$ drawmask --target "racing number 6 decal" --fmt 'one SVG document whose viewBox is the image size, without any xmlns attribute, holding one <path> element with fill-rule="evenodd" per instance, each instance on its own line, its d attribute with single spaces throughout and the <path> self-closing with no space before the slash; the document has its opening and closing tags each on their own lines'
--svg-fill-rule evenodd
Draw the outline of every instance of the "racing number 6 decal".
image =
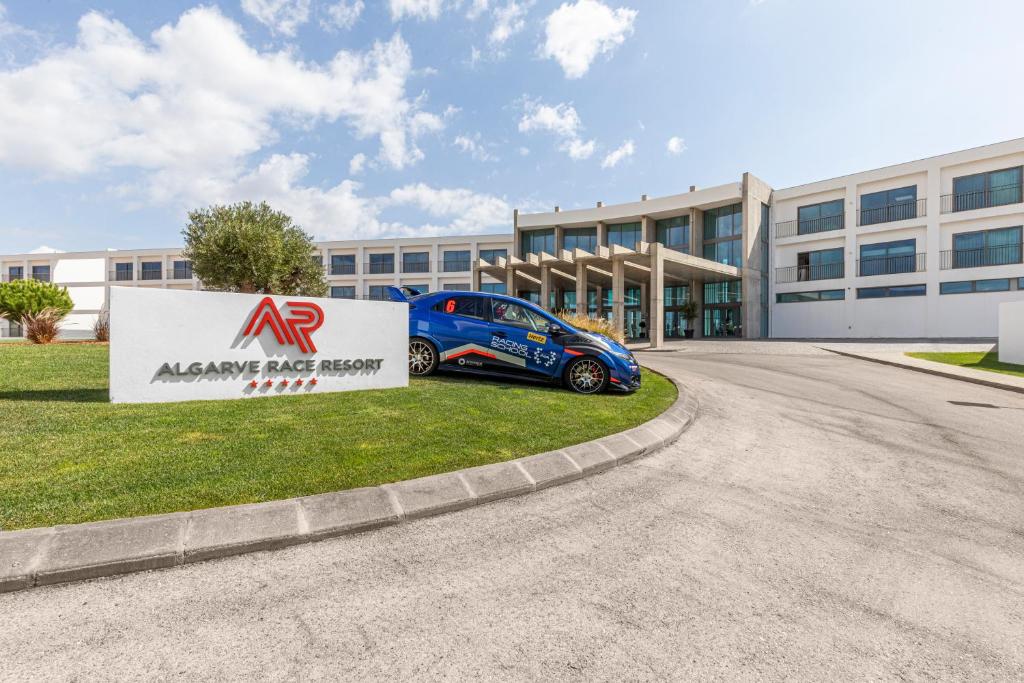
<svg viewBox="0 0 1024 683">
<path fill-rule="evenodd" d="M 456 304 L 454 299 L 449 299 L 445 305 L 445 312 L 449 314 L 454 313 Z"/>
</svg>

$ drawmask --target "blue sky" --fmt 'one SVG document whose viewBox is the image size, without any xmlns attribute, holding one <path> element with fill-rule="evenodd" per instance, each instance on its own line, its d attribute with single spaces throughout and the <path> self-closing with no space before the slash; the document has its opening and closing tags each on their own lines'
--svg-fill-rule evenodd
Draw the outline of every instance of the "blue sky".
<svg viewBox="0 0 1024 683">
<path fill-rule="evenodd" d="M 747 169 L 779 188 L 1024 135 L 1024 66 L 1019 41 L 1024 2 L 1007 2 L 730 0 L 569 0 L 226 0 L 218 3 L 0 0 L 0 254 L 48 247 L 69 250 L 177 246 L 188 208 L 219 202 L 265 199 L 289 213 L 315 237 L 332 239 L 509 231 L 512 207 L 533 211 L 626 201 L 736 180 Z"/>
</svg>

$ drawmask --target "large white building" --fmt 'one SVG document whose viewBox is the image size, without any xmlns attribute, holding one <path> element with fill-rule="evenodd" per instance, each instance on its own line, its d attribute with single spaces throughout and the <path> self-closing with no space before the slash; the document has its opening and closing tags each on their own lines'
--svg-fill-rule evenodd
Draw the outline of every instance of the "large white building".
<svg viewBox="0 0 1024 683">
<path fill-rule="evenodd" d="M 632 339 L 648 339 L 654 344 L 685 334 L 684 302 L 692 299 L 697 307 L 694 336 L 803 338 L 826 337 L 996 337 L 998 303 L 1024 299 L 1022 251 L 1024 138 L 784 189 L 775 189 L 749 172 L 730 184 L 618 205 L 513 216 L 513 234 L 322 243 L 318 245 L 333 297 L 381 297 L 385 286 L 396 284 L 431 290 L 468 288 L 519 295 L 549 308 L 609 317 Z M 66 325 L 67 336 L 86 336 L 112 285 L 199 288 L 178 249 L 0 256 L 2 278 L 35 277 L 68 285 L 76 306 Z M 6 326 L 2 334 L 19 334 L 18 326 Z"/>
</svg>

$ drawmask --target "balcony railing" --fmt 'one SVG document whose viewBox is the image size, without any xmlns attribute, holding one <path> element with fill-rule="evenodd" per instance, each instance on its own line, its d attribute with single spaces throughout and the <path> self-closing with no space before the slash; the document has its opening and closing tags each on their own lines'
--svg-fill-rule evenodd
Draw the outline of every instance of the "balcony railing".
<svg viewBox="0 0 1024 683">
<path fill-rule="evenodd" d="M 858 225 L 863 226 L 906 220 L 926 216 L 926 199 L 921 198 L 916 200 L 867 209 L 861 209 L 858 213 Z"/>
<path fill-rule="evenodd" d="M 776 268 L 776 282 L 781 284 L 786 283 L 844 278 L 845 272 L 845 263 L 841 262 L 813 265 L 802 265 Z"/>
<path fill-rule="evenodd" d="M 193 279 L 193 273 L 191 268 L 174 268 L 172 271 L 172 279 L 179 280 L 189 279 Z"/>
<path fill-rule="evenodd" d="M 457 260 L 447 260 L 443 261 L 443 272 L 466 272 L 471 270 L 471 259 L 459 259 Z"/>
<path fill-rule="evenodd" d="M 941 195 L 941 213 L 951 213 L 1018 203 L 1022 203 L 1022 185 L 1018 184 L 991 188 L 986 190 Z"/>
<path fill-rule="evenodd" d="M 958 249 L 942 251 L 940 268 L 944 270 L 1005 265 L 1022 263 L 1022 243 L 1011 244 L 991 247 L 968 249 Z"/>
<path fill-rule="evenodd" d="M 431 265 L 429 261 L 415 262 L 409 262 L 403 261 L 402 266 L 402 273 L 429 273 L 431 269 Z"/>
<path fill-rule="evenodd" d="M 911 254 L 868 258 L 858 260 L 858 276 L 868 276 L 905 273 L 923 272 L 926 268 L 926 253 Z"/>
<path fill-rule="evenodd" d="M 163 275 L 162 267 L 157 269 L 140 269 L 140 280 L 161 280 Z"/>
<path fill-rule="evenodd" d="M 44 273 L 32 273 L 32 279 L 42 282 L 51 282 L 51 276 L 49 272 Z"/>
<path fill-rule="evenodd" d="M 12 276 L 9 274 L 2 274 L 0 277 L 0 281 L 5 282 L 10 282 L 23 279 L 25 278 L 21 275 L 16 275 Z"/>
<path fill-rule="evenodd" d="M 364 274 L 385 274 L 394 273 L 395 271 L 393 262 L 366 262 L 364 265 Z"/>
<path fill-rule="evenodd" d="M 332 263 L 329 270 L 330 275 L 354 275 L 356 271 L 355 263 Z"/>
<path fill-rule="evenodd" d="M 814 219 L 795 220 L 776 223 L 776 237 L 778 238 L 840 230 L 844 229 L 844 214 Z"/>
<path fill-rule="evenodd" d="M 133 270 L 113 270 L 108 272 L 108 281 L 132 281 L 135 279 Z"/>
</svg>

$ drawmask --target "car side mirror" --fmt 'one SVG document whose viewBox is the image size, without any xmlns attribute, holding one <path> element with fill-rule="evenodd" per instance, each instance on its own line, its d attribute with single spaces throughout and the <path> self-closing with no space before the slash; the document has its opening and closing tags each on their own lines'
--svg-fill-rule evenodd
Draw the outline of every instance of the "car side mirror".
<svg viewBox="0 0 1024 683">
<path fill-rule="evenodd" d="M 565 333 L 564 328 L 560 325 L 556 323 L 548 323 L 548 331 L 549 335 L 554 336 L 558 336 Z"/>
</svg>

